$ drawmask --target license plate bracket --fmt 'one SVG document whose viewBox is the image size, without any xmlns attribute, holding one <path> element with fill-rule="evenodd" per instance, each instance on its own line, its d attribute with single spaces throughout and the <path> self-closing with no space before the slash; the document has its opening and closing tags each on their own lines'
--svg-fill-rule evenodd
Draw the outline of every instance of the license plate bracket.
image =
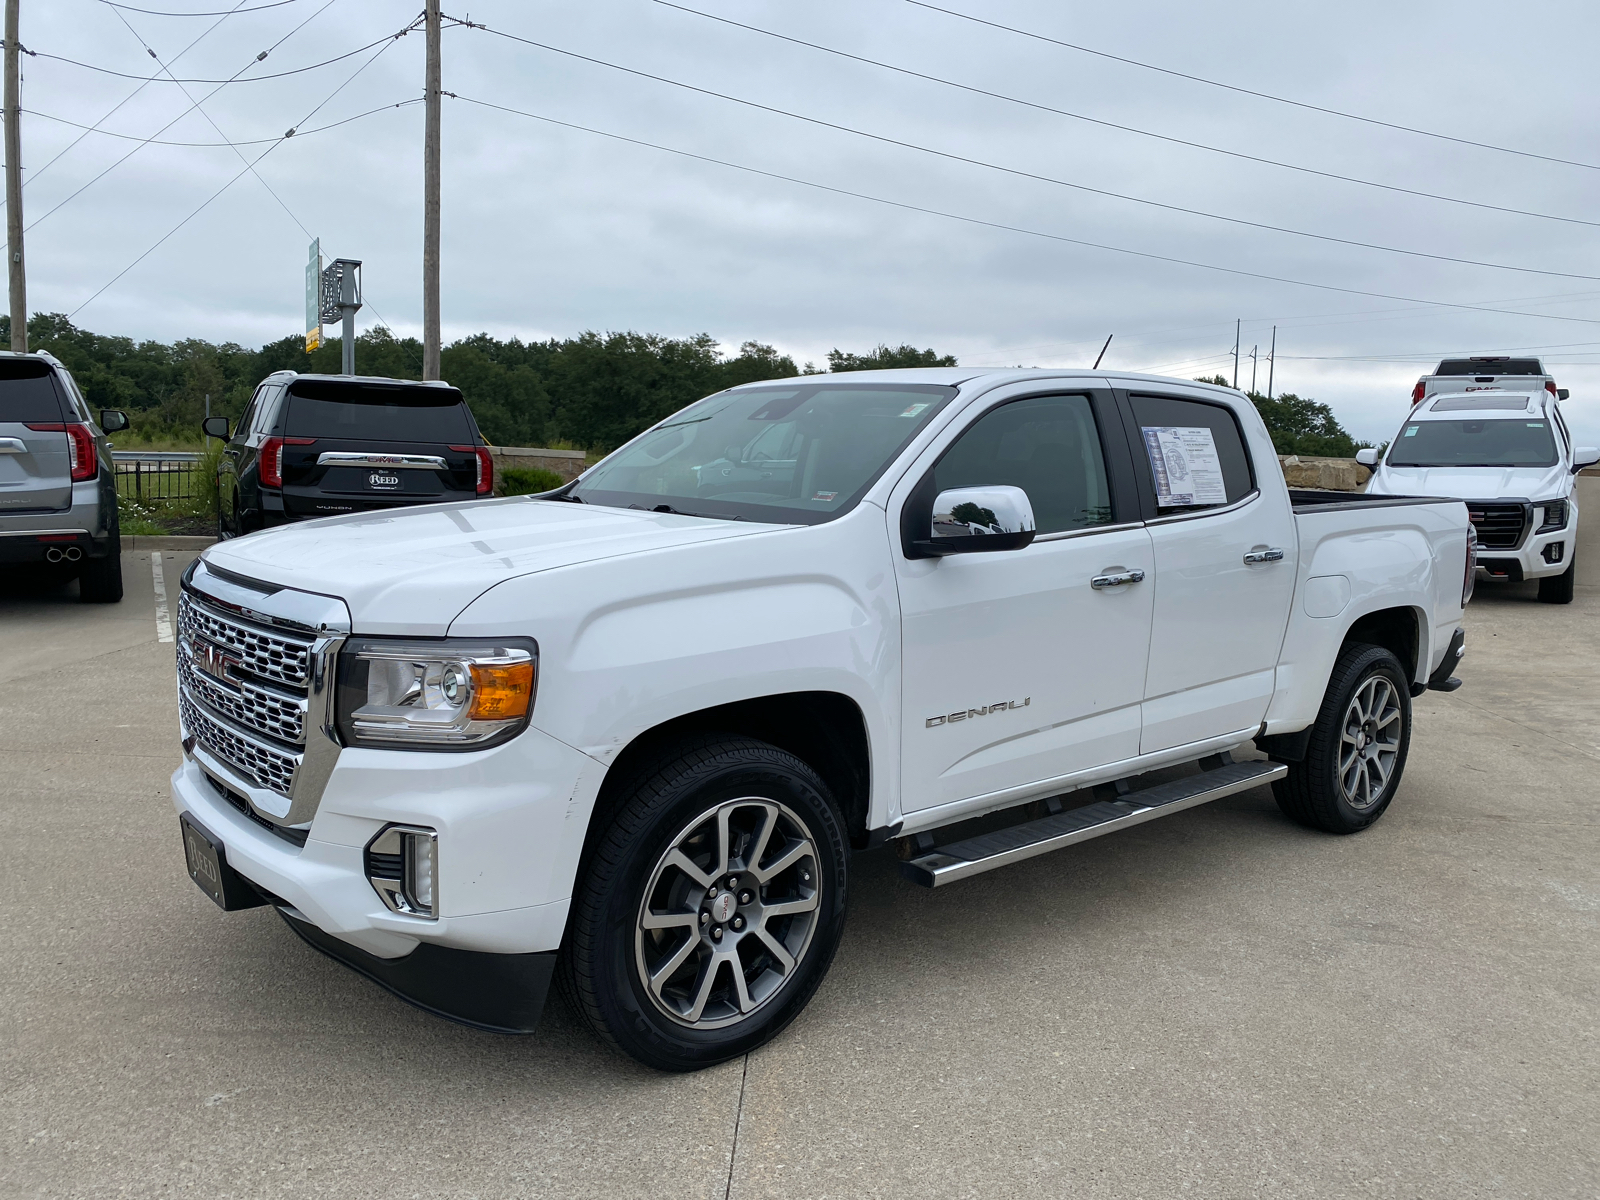
<svg viewBox="0 0 1600 1200">
<path fill-rule="evenodd" d="M 262 906 L 268 903 L 249 883 L 227 864 L 225 845 L 218 838 L 188 814 L 180 814 L 180 829 L 188 872 L 199 888 L 226 912 Z"/>
</svg>

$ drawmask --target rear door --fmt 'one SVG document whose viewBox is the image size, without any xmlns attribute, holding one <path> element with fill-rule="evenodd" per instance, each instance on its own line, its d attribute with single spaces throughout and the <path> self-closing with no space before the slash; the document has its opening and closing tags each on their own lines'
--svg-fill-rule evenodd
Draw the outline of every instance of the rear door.
<svg viewBox="0 0 1600 1200">
<path fill-rule="evenodd" d="M 1139 753 L 1150 754 L 1259 726 L 1270 701 L 1295 583 L 1298 546 L 1292 511 L 1283 498 L 1281 481 L 1264 496 L 1258 474 L 1279 469 L 1275 461 L 1253 462 L 1239 422 L 1227 406 L 1190 397 L 1136 392 L 1124 396 L 1137 474 L 1141 478 L 1155 563 L 1154 607 Z"/>
<path fill-rule="evenodd" d="M 0 359 L 0 515 L 11 512 L 58 511 L 70 508 L 72 492 L 68 435 L 60 429 L 39 428 L 77 419 L 67 413 L 49 364 L 39 359 Z"/>
<path fill-rule="evenodd" d="M 292 515 L 306 517 L 403 505 L 475 498 L 479 466 L 475 445 L 480 440 L 460 392 L 446 387 L 301 379 L 291 384 L 277 433 L 283 437 L 282 474 L 285 511 Z"/>
</svg>

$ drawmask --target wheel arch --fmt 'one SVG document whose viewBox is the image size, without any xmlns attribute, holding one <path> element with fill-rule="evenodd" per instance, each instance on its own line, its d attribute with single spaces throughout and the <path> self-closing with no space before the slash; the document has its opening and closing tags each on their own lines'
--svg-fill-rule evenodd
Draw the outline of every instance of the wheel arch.
<svg viewBox="0 0 1600 1200">
<path fill-rule="evenodd" d="M 1419 679 L 1419 673 L 1426 675 L 1427 649 L 1424 644 L 1425 619 L 1416 608 L 1409 606 L 1396 606 L 1367 612 L 1355 620 L 1346 631 L 1339 648 L 1339 653 L 1352 642 L 1381 646 L 1391 651 L 1401 663 L 1408 678 L 1414 682 Z"/>
<path fill-rule="evenodd" d="M 822 777 L 842 809 L 851 842 L 859 847 L 865 845 L 871 796 L 872 767 L 866 718 L 856 700 L 840 692 L 799 691 L 742 699 L 673 717 L 635 735 L 610 765 L 600 785 L 585 838 L 583 862 L 606 827 L 613 812 L 625 801 L 629 785 L 651 761 L 668 753 L 675 742 L 686 736 L 713 734 L 748 737 L 774 745 L 802 759 Z"/>
</svg>

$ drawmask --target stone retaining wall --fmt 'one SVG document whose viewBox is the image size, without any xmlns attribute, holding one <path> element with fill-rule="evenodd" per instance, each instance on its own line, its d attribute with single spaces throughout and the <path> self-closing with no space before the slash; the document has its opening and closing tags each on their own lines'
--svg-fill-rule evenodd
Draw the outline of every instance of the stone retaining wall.
<svg viewBox="0 0 1600 1200">
<path fill-rule="evenodd" d="M 549 470 L 559 475 L 564 482 L 575 478 L 585 469 L 586 457 L 583 451 L 517 447 L 490 447 L 497 473 L 509 468 Z"/>
<path fill-rule="evenodd" d="M 1369 469 L 1359 464 L 1352 458 L 1344 458 L 1280 455 L 1278 459 L 1289 487 L 1356 492 L 1363 489 L 1371 474 Z"/>
</svg>

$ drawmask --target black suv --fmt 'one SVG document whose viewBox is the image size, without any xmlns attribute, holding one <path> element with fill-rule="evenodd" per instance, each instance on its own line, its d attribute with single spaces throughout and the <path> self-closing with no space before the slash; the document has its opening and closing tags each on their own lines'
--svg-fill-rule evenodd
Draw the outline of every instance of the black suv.
<svg viewBox="0 0 1600 1200">
<path fill-rule="evenodd" d="M 218 536 L 232 537 L 295 520 L 409 505 L 471 499 L 493 493 L 493 462 L 460 391 L 442 382 L 421 382 L 371 377 L 300 374 L 286 371 L 270 375 L 258 388 L 230 438 L 227 419 L 210 417 L 203 424 L 206 434 L 228 441 L 218 469 Z"/>
</svg>

